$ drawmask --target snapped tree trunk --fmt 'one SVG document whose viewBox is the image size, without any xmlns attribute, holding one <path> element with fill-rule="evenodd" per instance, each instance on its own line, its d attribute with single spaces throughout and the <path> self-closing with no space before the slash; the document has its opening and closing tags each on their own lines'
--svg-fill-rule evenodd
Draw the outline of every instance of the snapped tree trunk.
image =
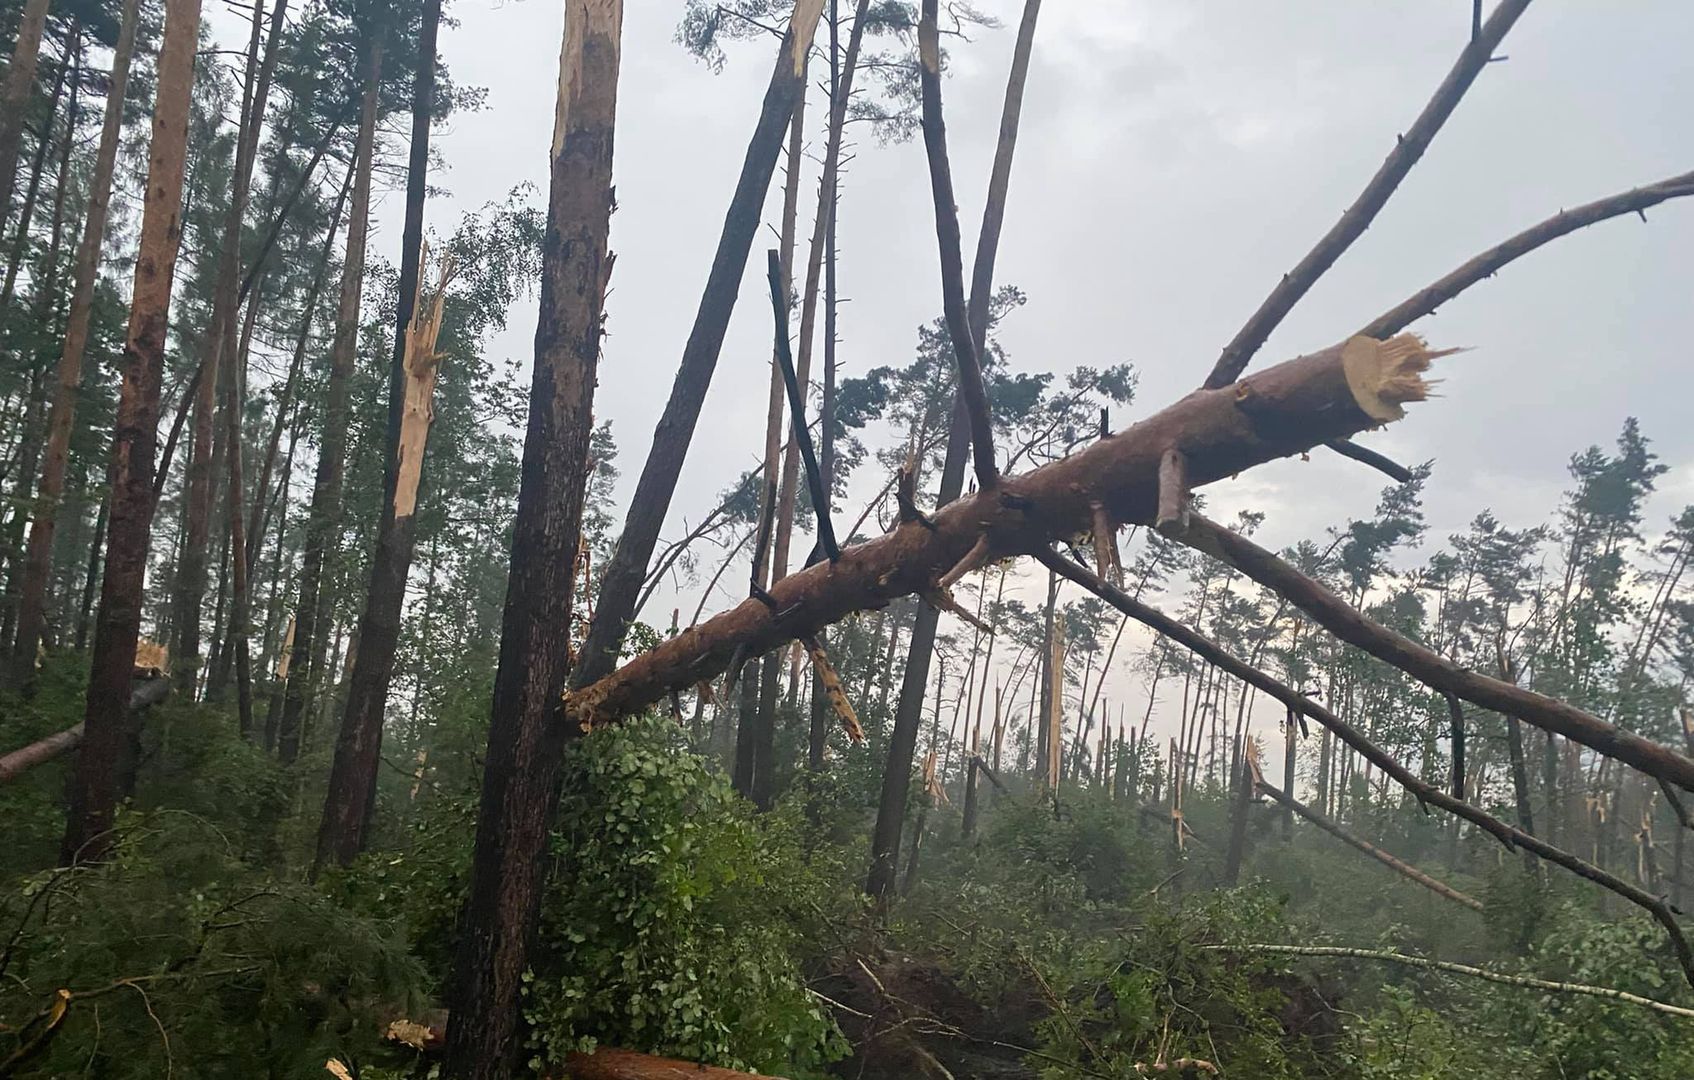
<svg viewBox="0 0 1694 1080">
<path fill-rule="evenodd" d="M 490 1079 L 513 1075 L 523 1044 L 520 1020 L 528 944 L 539 917 L 548 835 L 558 796 L 564 746 L 582 730 L 556 721 L 556 705 L 569 677 L 576 551 L 580 544 L 604 303 L 614 258 L 608 252 L 617 85 L 621 58 L 622 0 L 569 0 L 562 44 L 540 306 L 522 474 L 470 885 L 456 960 L 448 1054 L 452 1075 Z"/>
<path fill-rule="evenodd" d="M 73 274 L 73 285 L 65 335 L 48 422 L 45 459 L 30 530 L 22 582 L 13 664 L 19 672 L 32 671 L 45 620 L 46 587 L 51 565 L 52 548 L 82 373 L 82 360 L 88 342 L 95 287 L 122 122 L 122 112 L 137 29 L 139 0 L 125 0 L 109 80 L 102 132 L 87 196 L 87 210 Z"/>
<path fill-rule="evenodd" d="M 72 783 L 61 859 L 67 862 L 102 856 L 110 845 L 110 831 L 119 794 L 121 757 L 127 724 L 127 692 L 138 641 L 146 557 L 153 511 L 152 485 L 169 302 L 180 239 L 183 173 L 200 12 L 200 0 L 168 0 L 156 78 L 157 90 L 139 244 L 112 447 L 112 490 L 105 573 L 85 705 L 84 740 Z"/>
</svg>

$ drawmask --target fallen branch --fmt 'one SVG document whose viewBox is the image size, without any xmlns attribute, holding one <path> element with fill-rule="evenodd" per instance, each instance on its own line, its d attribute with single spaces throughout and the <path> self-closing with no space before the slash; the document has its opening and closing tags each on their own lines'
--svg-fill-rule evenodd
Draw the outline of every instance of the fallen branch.
<svg viewBox="0 0 1694 1080">
<path fill-rule="evenodd" d="M 1468 976 L 1496 983 L 1552 992 L 1576 994 L 1625 1002 L 1670 1015 L 1694 1019 L 1694 1009 L 1672 1004 L 1610 988 L 1507 974 L 1473 966 L 1409 955 L 1390 950 L 1375 950 L 1343 947 L 1266 944 L 1230 945 L 1214 944 L 1201 946 L 1205 950 L 1325 957 L 1341 957 L 1374 960 Z"/>
<path fill-rule="evenodd" d="M 995 552 L 1031 552 L 1089 529 L 1096 501 L 1120 524 L 1152 524 L 1157 512 L 1159 461 L 1168 447 L 1183 447 L 1189 488 L 1202 486 L 1270 460 L 1299 454 L 1329 439 L 1346 436 L 1400 418 L 1404 404 L 1424 399 L 1428 388 L 1421 375 L 1438 355 L 1409 334 L 1384 343 L 1362 338 L 1265 369 L 1225 390 L 1197 391 L 1109 439 L 939 509 L 926 525 L 905 521 L 882 537 L 842 549 L 841 560 L 793 573 L 770 588 L 775 610 L 753 599 L 669 639 L 603 679 L 566 695 L 563 710 L 573 723 L 593 724 L 617 719 L 723 671 L 737 651 L 751 657 L 833 623 L 855 611 L 883 606 L 892 599 L 928 589 L 987 535 Z"/>
<path fill-rule="evenodd" d="M 1652 776 L 1694 791 L 1694 760 L 1672 749 L 1622 729 L 1572 705 L 1499 680 L 1469 671 L 1426 647 L 1370 619 L 1320 583 L 1244 537 L 1197 514 L 1191 514 L 1180 540 L 1226 563 L 1295 604 L 1340 639 L 1409 674 L 1433 688 L 1566 737 Z"/>
<path fill-rule="evenodd" d="M 754 1074 L 601 1046 L 591 1053 L 573 1053 L 566 1058 L 560 1080 L 689 1080 L 753 1080 L 757 1077 L 767 1080 L 782 1080 L 761 1074 Z"/>
<path fill-rule="evenodd" d="M 1258 790 L 1318 827 L 1412 881 L 1447 899 L 1479 912 L 1485 910 L 1482 902 L 1450 886 L 1347 831 L 1337 823 L 1295 799 L 1290 795 L 1260 779 L 1255 785 Z"/>
<path fill-rule="evenodd" d="M 1279 680 L 1233 656 L 1209 638 L 1107 584 L 1092 573 L 1049 550 L 1039 555 L 1045 564 L 1157 632 L 1184 646 L 1206 661 L 1321 724 L 1425 804 L 1433 804 L 1479 827 L 1513 851 L 1521 847 L 1618 895 L 1647 911 L 1665 930 L 1687 979 L 1694 986 L 1694 954 L 1673 911 L 1665 900 L 1497 818 L 1420 779 L 1386 751 L 1318 703 Z"/>
<path fill-rule="evenodd" d="M 1291 272 L 1286 274 L 1223 350 L 1203 386 L 1212 390 L 1236 381 L 1260 347 L 1291 310 L 1332 265 L 1362 235 L 1433 140 L 1510 29 L 1529 4 L 1529 0 L 1503 0 L 1472 39 L 1409 129 L 1397 138 L 1395 146 L 1355 201 Z"/>
<path fill-rule="evenodd" d="M 0 785 L 12 781 L 30 769 L 55 759 L 79 747 L 83 741 L 84 725 L 80 723 L 6 754 L 0 756 Z M 143 711 L 160 702 L 169 694 L 171 680 L 163 677 L 138 679 L 131 692 L 129 707 L 131 714 Z"/>
</svg>

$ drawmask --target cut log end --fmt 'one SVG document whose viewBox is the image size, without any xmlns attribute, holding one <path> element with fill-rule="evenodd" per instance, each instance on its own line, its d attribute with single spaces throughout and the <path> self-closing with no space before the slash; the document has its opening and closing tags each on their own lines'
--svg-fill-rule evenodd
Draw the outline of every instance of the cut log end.
<svg viewBox="0 0 1694 1080">
<path fill-rule="evenodd" d="M 1382 423 L 1398 420 L 1404 416 L 1404 403 L 1425 401 L 1436 383 L 1424 377 L 1434 360 L 1455 353 L 1458 349 L 1431 350 L 1419 334 L 1405 333 L 1383 341 L 1361 336 L 1352 337 L 1344 344 L 1342 357 L 1344 373 L 1358 405 L 1365 414 Z"/>
</svg>

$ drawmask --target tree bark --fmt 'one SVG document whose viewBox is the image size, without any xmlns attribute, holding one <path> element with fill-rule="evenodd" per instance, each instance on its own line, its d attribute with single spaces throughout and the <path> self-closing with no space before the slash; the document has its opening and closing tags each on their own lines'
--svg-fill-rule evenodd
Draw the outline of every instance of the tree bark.
<svg viewBox="0 0 1694 1080">
<path fill-rule="evenodd" d="M 668 403 L 661 417 L 616 548 L 603 576 L 600 600 L 570 684 L 580 688 L 610 673 L 617 664 L 621 644 L 655 544 L 668 509 L 721 348 L 783 137 L 796 103 L 805 91 L 804 66 L 824 0 L 799 0 L 791 15 L 723 229 L 713 264 Z"/>
<path fill-rule="evenodd" d="M 549 830 L 558 798 L 564 746 L 582 731 L 554 721 L 555 706 L 569 678 L 576 550 L 580 544 L 604 303 L 614 259 L 608 252 L 617 89 L 621 56 L 622 0 L 570 0 L 566 9 L 553 144 L 549 206 L 529 417 L 471 879 L 456 961 L 449 1058 L 452 1075 L 488 1079 L 512 1075 L 522 1050 L 520 1015 L 528 945 L 538 922 Z"/>
<path fill-rule="evenodd" d="M 122 123 L 122 113 L 138 21 L 139 0 L 124 0 L 119 34 L 110 73 L 102 132 L 90 185 L 84 227 L 76 258 L 66 330 L 48 422 L 45 459 L 27 546 L 13 661 L 19 672 L 32 670 L 44 623 L 46 591 L 57 519 L 82 372 L 82 362 L 88 339 L 96 280 Z"/>
<path fill-rule="evenodd" d="M 112 449 L 112 490 L 105 573 L 86 698 L 84 742 L 73 779 L 61 858 L 67 862 L 103 856 L 110 845 L 110 833 L 119 792 L 119 769 L 127 718 L 127 694 L 139 633 L 147 550 L 153 511 L 152 484 L 169 301 L 180 239 L 183 170 L 200 13 L 200 0 L 168 0 L 160 55 L 156 70 L 157 91 L 140 237 Z"/>
<path fill-rule="evenodd" d="M 319 623 L 325 567 L 340 524 L 349 406 L 349 386 L 355 362 L 367 240 L 375 129 L 379 107 L 382 47 L 379 41 L 371 45 L 354 166 L 355 173 L 328 381 L 324 401 L 325 414 L 310 507 L 305 527 L 298 601 L 295 611 L 295 634 L 289 657 L 285 695 L 277 733 L 277 754 L 284 764 L 292 763 L 299 754 L 306 710 L 326 671 L 327 636 Z M 311 319 L 308 309 L 296 354 L 303 353 Z"/>
<path fill-rule="evenodd" d="M 0 93 L 0 226 L 9 223 L 19 147 L 30 93 L 34 83 L 50 0 L 27 0 L 19 24 L 4 89 Z"/>
<path fill-rule="evenodd" d="M 205 336 L 193 414 L 194 426 L 187 477 L 186 540 L 174 600 L 177 647 L 173 658 L 191 694 L 200 663 L 200 614 L 206 588 L 206 563 L 214 483 L 214 425 L 221 363 L 236 364 L 230 345 L 238 304 L 241 229 L 246 216 L 249 191 L 270 86 L 279 50 L 286 0 L 277 0 L 273 9 L 271 34 L 260 62 L 263 0 L 255 0 L 235 166 L 223 227 L 213 305 Z"/>
</svg>

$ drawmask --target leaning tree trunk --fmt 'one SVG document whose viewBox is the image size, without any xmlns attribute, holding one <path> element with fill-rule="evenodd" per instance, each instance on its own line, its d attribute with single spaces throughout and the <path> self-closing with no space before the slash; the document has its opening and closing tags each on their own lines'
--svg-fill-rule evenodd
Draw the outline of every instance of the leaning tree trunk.
<svg viewBox="0 0 1694 1080">
<path fill-rule="evenodd" d="M 683 353 L 671 395 L 659 423 L 616 548 L 603 576 L 600 595 L 578 666 L 572 672 L 572 687 L 583 687 L 613 671 L 660 530 L 667 513 L 723 342 L 782 140 L 797 100 L 805 93 L 804 66 L 824 0 L 799 0 L 792 13 L 730 207 L 693 327 Z"/>
<path fill-rule="evenodd" d="M 31 670 L 44 625 L 46 588 L 51 565 L 52 547 L 81 378 L 83 356 L 88 342 L 94 293 L 122 121 L 122 113 L 138 20 L 139 0 L 125 0 L 109 82 L 101 138 L 88 194 L 87 213 L 73 273 L 73 287 L 64 342 L 49 416 L 44 467 L 36 498 L 23 574 L 13 662 L 18 672 Z"/>
<path fill-rule="evenodd" d="M 354 166 L 355 176 L 329 374 L 325 397 L 323 434 L 319 447 L 313 492 L 306 522 L 294 636 L 284 664 L 288 675 L 276 740 L 278 757 L 286 765 L 298 757 L 306 709 L 325 673 L 327 628 L 319 625 L 322 583 L 329 551 L 339 528 L 347 439 L 349 386 L 355 362 L 367 238 L 372 169 L 383 49 L 379 41 L 371 46 Z M 296 354 L 303 353 L 310 324 L 310 310 L 304 320 Z"/>
<path fill-rule="evenodd" d="M 412 102 L 412 125 L 394 350 L 391 357 L 385 487 L 364 610 L 356 631 L 358 647 L 348 671 L 346 705 L 319 835 L 315 867 L 331 858 L 345 865 L 363 849 L 367 808 L 374 795 L 385 705 L 397 648 L 406 581 L 415 542 L 415 497 L 428 431 L 427 415 L 416 415 L 414 397 L 426 375 L 433 395 L 434 343 L 420 351 L 412 340 L 423 253 L 423 219 L 427 188 L 430 124 L 435 94 L 435 67 L 441 0 L 425 0 Z M 428 410 L 428 396 L 420 403 Z"/>
<path fill-rule="evenodd" d="M 18 28 L 5 84 L 0 93 L 0 233 L 9 221 L 19 147 L 30 92 L 34 82 L 50 0 L 27 0 Z"/>
<path fill-rule="evenodd" d="M 895 714 L 872 841 L 872 865 L 867 881 L 867 892 L 876 897 L 888 896 L 894 885 L 911 767 L 915 751 L 924 689 L 939 619 L 935 606 L 921 605 L 915 618 L 901 690 Z M 1026 0 L 1010 71 L 998 140 L 972 273 L 969 317 L 970 333 L 979 356 L 985 346 L 994 269 L 1021 112 L 1022 97 L 1041 0 Z M 938 507 L 958 499 L 963 490 L 964 471 L 969 451 L 969 427 L 962 396 L 954 408 L 938 494 Z"/>
<path fill-rule="evenodd" d="M 287 0 L 278 0 L 273 10 L 271 33 L 260 62 L 263 0 L 255 0 L 234 173 L 224 218 L 213 304 L 202 348 L 200 376 L 193 408 L 194 427 L 189 460 L 185 514 L 187 535 L 173 603 L 177 630 L 177 647 L 174 658 L 188 692 L 192 695 L 200 661 L 200 612 L 207 584 L 206 560 L 216 468 L 212 451 L 221 365 L 237 363 L 230 347 L 239 301 L 241 235 L 269 90 L 279 51 Z M 226 452 L 238 453 L 238 447 L 226 446 Z"/>
<path fill-rule="evenodd" d="M 83 744 L 72 783 L 61 859 L 69 862 L 103 855 L 110 845 L 110 832 L 119 795 L 121 757 L 126 735 L 128 692 L 139 634 L 147 551 L 153 511 L 152 486 L 169 303 L 180 238 L 183 175 L 200 12 L 200 0 L 168 0 L 156 75 L 157 91 L 139 245 L 112 448 L 112 490 L 105 573 L 86 698 Z"/>
<path fill-rule="evenodd" d="M 489 1080 L 514 1074 L 524 1042 L 520 1022 L 528 943 L 538 922 L 551 817 L 558 798 L 564 746 L 582 730 L 556 721 L 557 702 L 568 681 L 577 548 L 580 543 L 604 302 L 613 262 L 608 252 L 614 135 L 622 17 L 622 0 L 570 0 L 566 8 L 553 145 L 549 207 L 528 425 L 469 896 L 462 921 L 449 1035 L 450 1071 L 456 1076 Z"/>
</svg>

